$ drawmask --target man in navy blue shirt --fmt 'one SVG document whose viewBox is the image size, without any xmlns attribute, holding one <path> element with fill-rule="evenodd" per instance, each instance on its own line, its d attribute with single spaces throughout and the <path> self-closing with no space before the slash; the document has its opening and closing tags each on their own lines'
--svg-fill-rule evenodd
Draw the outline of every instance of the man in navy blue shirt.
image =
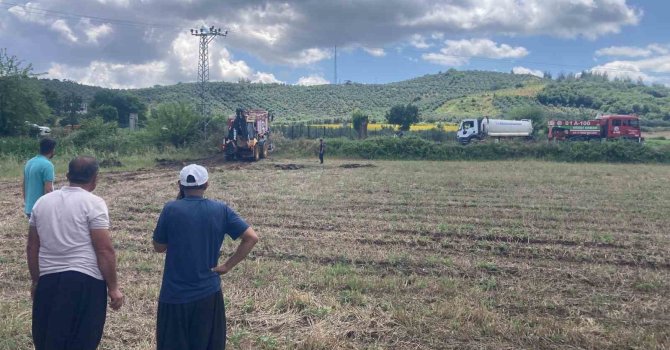
<svg viewBox="0 0 670 350">
<path fill-rule="evenodd" d="M 156 252 L 166 252 L 165 265 L 158 307 L 156 340 L 158 349 L 203 350 L 225 349 L 226 334 L 225 311 L 220 276 L 228 272 L 246 257 L 258 240 L 256 233 L 241 217 L 224 203 L 203 198 L 208 185 L 208 174 L 206 168 L 192 163 L 181 170 L 179 179 L 180 199 L 167 203 L 161 213 L 153 235 L 153 244 Z M 218 265 L 219 252 L 226 234 L 235 240 L 241 237 L 241 242 L 236 251 L 224 264 Z"/>
</svg>

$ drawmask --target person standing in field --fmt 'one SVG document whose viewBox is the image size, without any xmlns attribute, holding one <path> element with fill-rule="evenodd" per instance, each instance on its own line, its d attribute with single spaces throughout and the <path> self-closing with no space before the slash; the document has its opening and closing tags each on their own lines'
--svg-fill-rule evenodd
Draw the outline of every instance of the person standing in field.
<svg viewBox="0 0 670 350">
<path fill-rule="evenodd" d="M 55 177 L 54 167 L 50 160 L 54 156 L 56 144 L 55 140 L 48 138 L 43 138 L 39 144 L 39 150 L 40 154 L 29 160 L 24 167 L 22 191 L 22 196 L 24 200 L 24 212 L 29 219 L 33 206 L 39 198 L 45 194 L 53 191 L 53 184 Z"/>
<path fill-rule="evenodd" d="M 320 164 L 323 164 L 324 160 L 324 155 L 326 146 L 321 137 L 319 147 L 319 156 Z"/>
<path fill-rule="evenodd" d="M 67 176 L 69 185 L 40 197 L 34 205 L 30 219 L 27 247 L 27 262 L 32 281 L 31 294 L 33 300 L 32 317 L 32 335 L 35 349 L 78 349 L 83 350 L 96 349 L 102 337 L 105 322 L 108 295 L 111 309 L 117 310 L 122 306 L 124 297 L 119 288 L 116 269 L 116 255 L 110 238 L 108 209 L 103 199 L 91 193 L 97 186 L 98 163 L 93 157 L 78 157 L 70 162 Z"/>
<path fill-rule="evenodd" d="M 214 350 L 225 349 L 226 335 L 225 309 L 220 276 L 227 273 L 246 257 L 258 240 L 257 234 L 241 217 L 224 203 L 204 198 L 204 194 L 208 186 L 208 171 L 203 167 L 192 163 L 181 170 L 178 183 L 180 191 L 179 199 L 166 203 L 160 215 L 153 236 L 154 251 L 161 253 L 166 252 L 166 256 L 157 312 L 156 335 L 157 349 L 162 350 L 174 349 L 203 350 Z M 239 237 L 242 241 L 232 256 L 226 260 L 224 264 L 218 265 L 219 252 L 226 234 L 236 241 Z"/>
</svg>

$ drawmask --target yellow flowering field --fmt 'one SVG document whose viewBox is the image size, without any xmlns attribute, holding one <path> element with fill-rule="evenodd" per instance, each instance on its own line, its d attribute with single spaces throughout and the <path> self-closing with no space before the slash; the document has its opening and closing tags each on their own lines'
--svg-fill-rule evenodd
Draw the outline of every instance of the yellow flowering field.
<svg viewBox="0 0 670 350">
<path fill-rule="evenodd" d="M 424 131 L 433 129 L 438 128 L 438 125 L 433 123 L 422 123 L 420 124 L 412 125 L 410 128 L 411 131 Z M 391 128 L 395 130 L 396 126 L 391 124 L 368 124 L 368 131 L 377 131 L 383 128 Z M 333 129 L 338 129 L 343 127 L 343 124 L 339 123 L 333 124 L 315 124 L 310 126 L 315 127 Z M 447 132 L 454 132 L 458 130 L 458 125 L 450 123 L 442 123 L 442 129 Z"/>
</svg>

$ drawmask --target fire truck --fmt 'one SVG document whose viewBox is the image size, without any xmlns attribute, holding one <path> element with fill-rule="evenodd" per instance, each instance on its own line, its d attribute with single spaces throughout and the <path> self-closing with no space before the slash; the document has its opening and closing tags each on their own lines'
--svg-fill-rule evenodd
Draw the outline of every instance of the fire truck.
<svg viewBox="0 0 670 350">
<path fill-rule="evenodd" d="M 580 121 L 576 120 L 550 120 L 548 124 L 548 136 L 549 140 L 566 141 L 614 140 L 619 139 L 642 142 L 639 117 L 635 115 L 602 115 L 593 120 Z"/>
</svg>

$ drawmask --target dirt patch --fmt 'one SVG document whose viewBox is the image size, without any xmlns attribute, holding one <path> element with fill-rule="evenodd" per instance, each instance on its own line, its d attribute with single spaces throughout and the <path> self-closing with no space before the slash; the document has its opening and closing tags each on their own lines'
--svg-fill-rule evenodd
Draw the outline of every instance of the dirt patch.
<svg viewBox="0 0 670 350">
<path fill-rule="evenodd" d="M 298 170 L 304 168 L 304 165 L 302 165 L 290 163 L 291 164 L 276 164 L 274 167 L 281 170 Z"/>
<path fill-rule="evenodd" d="M 118 167 L 119 167 L 123 166 L 122 162 L 121 162 L 117 159 L 111 158 L 113 159 L 105 159 L 99 163 L 99 166 L 103 168 Z"/>
<path fill-rule="evenodd" d="M 157 159 L 159 158 L 155 159 L 157 167 L 170 167 L 179 166 L 183 165 L 186 162 L 181 160 L 165 159 Z"/>
<path fill-rule="evenodd" d="M 351 163 L 349 164 L 343 164 L 339 166 L 342 168 L 350 169 L 357 168 L 369 168 L 376 167 L 375 165 L 371 164 L 365 164 Z"/>
</svg>

